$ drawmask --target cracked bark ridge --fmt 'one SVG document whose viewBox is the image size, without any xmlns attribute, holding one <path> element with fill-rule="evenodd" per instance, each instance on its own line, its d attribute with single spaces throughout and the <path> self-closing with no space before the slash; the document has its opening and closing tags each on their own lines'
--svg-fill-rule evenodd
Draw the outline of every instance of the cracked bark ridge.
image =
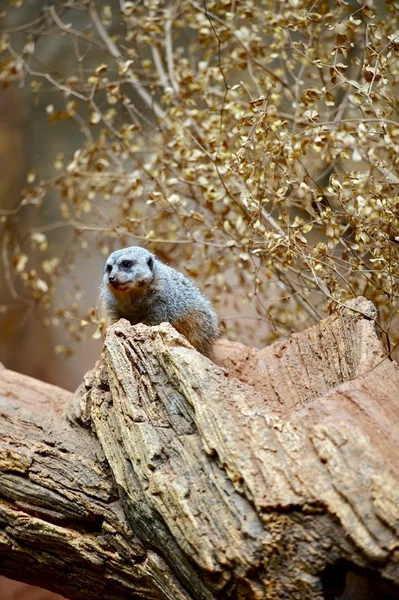
<svg viewBox="0 0 399 600">
<path fill-rule="evenodd" d="M 398 481 L 399 366 L 385 358 L 375 327 L 375 310 L 369 302 L 359 298 L 313 328 L 261 350 L 223 341 L 216 346 L 214 363 L 196 352 L 170 325 L 132 327 L 124 319 L 108 329 L 101 360 L 87 376 L 71 402 L 67 393 L 5 371 L 1 372 L 2 412 L 8 419 L 0 419 L 0 551 L 2 572 L 6 574 L 18 563 L 26 579 L 43 584 L 43 573 L 51 574 L 52 588 L 72 598 L 147 598 L 183 600 L 267 600 L 281 599 L 320 600 L 326 598 L 326 574 L 336 564 L 375 578 L 392 593 L 399 590 L 398 553 L 399 490 Z M 23 388 L 11 391 L 15 377 Z M 40 388 L 34 398 L 34 384 Z"/>
</svg>

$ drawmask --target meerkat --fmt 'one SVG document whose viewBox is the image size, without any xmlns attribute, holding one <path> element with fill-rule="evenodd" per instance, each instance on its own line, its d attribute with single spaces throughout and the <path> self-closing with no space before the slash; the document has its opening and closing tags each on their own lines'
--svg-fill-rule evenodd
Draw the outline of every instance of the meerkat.
<svg viewBox="0 0 399 600">
<path fill-rule="evenodd" d="M 142 323 L 151 326 L 158 325 L 163 322 L 168 322 L 192 344 L 202 355 L 209 356 L 214 343 L 219 336 L 218 320 L 209 300 L 204 297 L 196 286 L 181 273 L 163 263 L 153 254 L 141 247 L 133 246 L 112 252 L 105 264 L 103 280 L 100 289 L 100 314 L 104 315 L 108 326 L 125 317 L 132 325 Z"/>
</svg>

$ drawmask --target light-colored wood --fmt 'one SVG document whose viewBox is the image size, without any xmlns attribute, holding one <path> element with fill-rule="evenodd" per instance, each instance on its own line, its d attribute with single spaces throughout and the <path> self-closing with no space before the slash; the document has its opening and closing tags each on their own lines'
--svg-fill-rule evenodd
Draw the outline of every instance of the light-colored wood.
<svg viewBox="0 0 399 600">
<path fill-rule="evenodd" d="M 133 327 L 123 320 L 108 329 L 101 360 L 85 379 L 72 401 L 69 393 L 5 370 L 1 371 L 0 464 L 0 572 L 14 578 L 16 568 L 24 580 L 43 585 L 50 579 L 52 589 L 72 598 L 199 600 L 230 599 L 267 600 L 281 599 L 322 600 L 326 572 L 334 563 L 376 579 L 391 590 L 399 589 L 398 554 L 399 491 L 398 480 L 399 368 L 385 356 L 375 328 L 373 306 L 360 298 L 316 326 L 260 351 L 221 340 L 215 350 L 215 363 L 195 351 L 170 325 Z"/>
</svg>

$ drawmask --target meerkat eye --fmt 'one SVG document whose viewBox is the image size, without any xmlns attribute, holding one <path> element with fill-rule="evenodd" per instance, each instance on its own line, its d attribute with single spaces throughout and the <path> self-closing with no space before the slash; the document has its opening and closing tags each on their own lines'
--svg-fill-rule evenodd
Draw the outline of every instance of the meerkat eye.
<svg viewBox="0 0 399 600">
<path fill-rule="evenodd" d="M 109 264 L 107 264 L 106 267 L 106 272 L 109 273 L 112 271 L 112 266 Z"/>
<path fill-rule="evenodd" d="M 125 269 L 130 269 L 133 264 L 133 262 L 129 260 L 123 260 L 121 263 L 121 267 Z"/>
<path fill-rule="evenodd" d="M 151 271 L 153 268 L 153 258 L 151 257 L 149 257 L 147 261 L 148 266 L 150 269 Z"/>
</svg>

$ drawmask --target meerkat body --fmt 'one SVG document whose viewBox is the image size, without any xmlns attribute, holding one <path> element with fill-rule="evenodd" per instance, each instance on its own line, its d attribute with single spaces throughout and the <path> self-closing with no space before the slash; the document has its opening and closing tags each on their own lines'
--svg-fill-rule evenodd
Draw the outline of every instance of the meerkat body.
<svg viewBox="0 0 399 600">
<path fill-rule="evenodd" d="M 207 356 L 210 354 L 213 344 L 219 335 L 218 321 L 210 302 L 200 292 L 195 285 L 179 272 L 166 265 L 144 248 L 134 246 L 113 252 L 106 261 L 103 280 L 100 290 L 101 312 L 105 314 L 106 320 L 111 324 L 124 317 L 133 325 L 140 323 L 152 326 L 167 321 L 188 340 L 198 351 Z"/>
</svg>

